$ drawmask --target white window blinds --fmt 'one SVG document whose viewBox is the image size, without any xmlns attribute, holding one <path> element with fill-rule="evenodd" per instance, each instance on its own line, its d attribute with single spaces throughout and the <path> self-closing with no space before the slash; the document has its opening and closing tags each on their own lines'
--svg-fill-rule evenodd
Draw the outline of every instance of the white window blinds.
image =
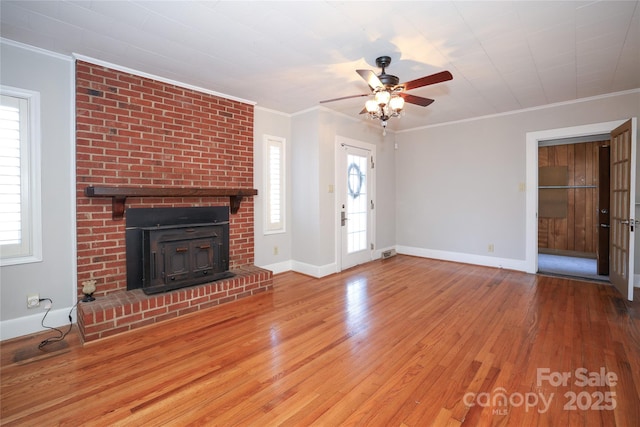
<svg viewBox="0 0 640 427">
<path fill-rule="evenodd" d="M 21 126 L 21 110 L 26 111 L 25 101 L 17 98 L 2 96 L 0 108 L 0 245 L 18 245 L 22 242 L 21 225 L 21 152 L 21 134 L 23 139 L 27 136 Z"/>
<path fill-rule="evenodd" d="M 285 139 L 271 136 L 265 136 L 265 188 L 265 233 L 285 232 L 285 226 L 284 217 L 285 215 Z"/>
<path fill-rule="evenodd" d="M 37 94 L 26 92 L 22 94 L 9 91 L 3 86 L 0 98 L 0 265 L 8 265 L 41 260 L 39 213 L 39 164 L 35 161 L 37 157 L 36 131 L 38 98 Z"/>
</svg>

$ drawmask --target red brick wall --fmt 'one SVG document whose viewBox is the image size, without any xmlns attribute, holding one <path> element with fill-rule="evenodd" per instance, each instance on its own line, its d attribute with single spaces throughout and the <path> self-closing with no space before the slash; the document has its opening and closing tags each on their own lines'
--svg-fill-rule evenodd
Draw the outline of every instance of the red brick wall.
<svg viewBox="0 0 640 427">
<path fill-rule="evenodd" d="M 77 60 L 76 67 L 76 117 L 77 139 L 76 143 L 78 286 L 80 296 L 83 280 L 96 279 L 97 296 L 126 288 L 125 241 L 125 220 L 112 220 L 111 198 L 87 198 L 83 190 L 89 185 L 146 187 L 253 188 L 253 106 Z M 230 215 L 230 269 L 251 265 L 254 261 L 254 241 L 253 234 L 254 214 L 252 198 L 244 198 L 238 213 Z M 127 198 L 126 207 L 218 206 L 230 204 L 228 198 L 133 198 Z"/>
</svg>

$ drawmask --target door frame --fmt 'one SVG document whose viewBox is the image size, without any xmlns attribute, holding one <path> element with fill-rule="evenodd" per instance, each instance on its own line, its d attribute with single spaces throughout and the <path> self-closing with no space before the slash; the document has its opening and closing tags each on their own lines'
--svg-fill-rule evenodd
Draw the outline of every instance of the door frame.
<svg viewBox="0 0 640 427">
<path fill-rule="evenodd" d="M 531 132 L 526 133 L 526 204 L 525 223 L 526 227 L 525 246 L 525 272 L 536 274 L 538 270 L 538 168 L 538 151 L 539 143 L 547 140 L 588 136 L 598 134 L 608 134 L 629 119 L 626 119 L 585 125 Z"/>
<path fill-rule="evenodd" d="M 346 184 L 341 182 L 342 176 L 340 168 L 341 163 L 339 158 L 342 154 L 342 147 L 346 145 L 370 151 L 373 158 L 377 161 L 375 144 L 336 135 L 335 140 L 334 162 L 335 180 L 334 193 L 335 243 L 335 252 L 336 268 L 337 272 L 342 271 L 342 246 L 340 212 L 341 214 L 340 197 L 340 191 L 344 189 L 346 192 Z M 376 241 L 376 210 L 375 208 L 369 210 L 370 231 L 371 244 Z M 370 199 L 374 201 L 375 207 L 376 195 L 376 170 L 375 165 L 369 177 L 369 182 L 371 186 Z M 370 260 L 373 260 L 375 249 L 375 243 L 374 248 L 370 250 Z"/>
</svg>

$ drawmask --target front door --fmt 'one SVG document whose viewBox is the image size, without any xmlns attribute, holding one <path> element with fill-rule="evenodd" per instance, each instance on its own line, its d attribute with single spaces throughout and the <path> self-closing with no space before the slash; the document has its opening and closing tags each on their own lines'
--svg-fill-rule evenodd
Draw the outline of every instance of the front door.
<svg viewBox="0 0 640 427">
<path fill-rule="evenodd" d="M 629 120 L 611 132 L 610 162 L 611 166 L 610 171 L 611 188 L 610 209 L 610 282 L 629 300 L 633 300 L 634 253 L 635 209 L 635 142 L 634 137 L 636 124 Z"/>
<path fill-rule="evenodd" d="M 341 270 L 372 260 L 372 211 L 374 206 L 373 201 L 372 169 L 374 165 L 374 160 L 372 151 L 366 148 L 353 146 L 342 143 L 339 150 L 340 155 L 339 164 L 340 175 L 339 196 L 339 221 L 341 241 Z"/>
</svg>

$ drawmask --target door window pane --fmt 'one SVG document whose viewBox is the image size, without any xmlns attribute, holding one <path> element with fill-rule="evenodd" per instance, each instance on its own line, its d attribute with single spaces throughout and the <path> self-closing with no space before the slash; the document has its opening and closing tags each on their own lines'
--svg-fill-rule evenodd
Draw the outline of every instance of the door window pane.
<svg viewBox="0 0 640 427">
<path fill-rule="evenodd" d="M 367 207 L 367 165 L 368 157 L 349 154 L 347 156 L 347 196 L 346 217 L 348 218 L 347 225 L 347 248 L 348 254 L 366 249 L 367 245 L 367 218 L 368 212 Z"/>
</svg>

